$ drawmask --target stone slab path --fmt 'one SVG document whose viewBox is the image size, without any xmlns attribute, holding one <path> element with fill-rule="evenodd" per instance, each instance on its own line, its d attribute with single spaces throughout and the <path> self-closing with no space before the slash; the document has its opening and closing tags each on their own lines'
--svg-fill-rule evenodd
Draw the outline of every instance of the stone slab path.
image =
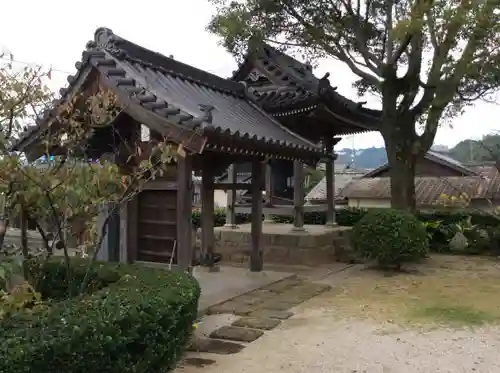
<svg viewBox="0 0 500 373">
<path fill-rule="evenodd" d="M 245 348 L 246 344 L 253 342 L 269 331 L 277 327 L 293 315 L 290 309 L 322 293 L 331 289 L 331 285 L 310 282 L 306 279 L 296 276 L 292 276 L 285 279 L 263 287 L 211 307 L 207 311 L 207 315 L 230 315 L 227 320 L 228 324 L 218 326 L 206 336 L 195 335 L 187 351 L 225 355 L 238 353 Z M 187 357 L 183 364 L 188 365 L 204 366 L 210 364 L 209 359 L 201 359 Z"/>
</svg>

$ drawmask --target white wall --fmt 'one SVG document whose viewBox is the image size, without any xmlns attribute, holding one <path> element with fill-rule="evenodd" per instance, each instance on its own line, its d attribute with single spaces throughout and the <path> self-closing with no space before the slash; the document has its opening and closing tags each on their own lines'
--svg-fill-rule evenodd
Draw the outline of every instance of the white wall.
<svg viewBox="0 0 500 373">
<path fill-rule="evenodd" d="M 348 206 L 352 208 L 390 208 L 390 200 L 386 199 L 359 199 L 349 198 L 348 202 Z"/>
</svg>

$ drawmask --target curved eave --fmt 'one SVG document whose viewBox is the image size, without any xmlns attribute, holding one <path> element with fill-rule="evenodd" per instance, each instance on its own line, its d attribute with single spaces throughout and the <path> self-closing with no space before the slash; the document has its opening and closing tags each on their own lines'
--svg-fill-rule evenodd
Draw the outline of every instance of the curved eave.
<svg viewBox="0 0 500 373">
<path fill-rule="evenodd" d="M 19 138 L 12 146 L 10 150 L 13 151 L 22 151 L 33 143 L 41 134 L 47 130 L 55 119 L 57 108 L 66 103 L 79 91 L 86 81 L 93 69 L 93 66 L 88 61 L 88 57 L 84 52 L 82 55 L 82 60 L 75 63 L 75 66 L 77 70 L 75 75 L 67 76 L 68 86 L 59 90 L 60 98 L 52 101 L 49 109 L 44 110 L 36 120 L 36 125 L 28 127 L 26 130 L 21 133 Z"/>
<path fill-rule="evenodd" d="M 144 87 L 139 86 L 134 78 L 128 75 L 128 71 L 120 66 L 119 59 L 105 49 L 104 50 L 93 42 L 89 42 L 86 47 L 90 48 L 82 54 L 82 61 L 75 64 L 78 70 L 76 75 L 68 77 L 69 87 L 61 90 L 61 99 L 54 102 L 53 109 L 45 112 L 36 126 L 23 133 L 12 150 L 18 150 L 22 147 L 28 146 L 46 130 L 54 118 L 54 113 L 58 106 L 74 95 L 82 86 L 90 71 L 95 68 L 101 75 L 106 86 L 117 94 L 120 100 L 125 106 L 125 111 L 130 115 L 145 124 L 151 120 L 155 122 L 162 121 L 172 127 L 168 131 L 171 136 L 178 132 L 191 132 L 198 137 L 202 136 L 219 137 L 221 141 L 212 142 L 218 147 L 221 143 L 237 143 L 243 146 L 248 155 L 248 149 L 256 148 L 257 152 L 263 153 L 279 154 L 279 149 L 286 149 L 287 157 L 294 157 L 319 158 L 326 155 L 320 147 L 296 135 L 296 141 L 282 141 L 263 136 L 258 136 L 222 128 L 205 122 L 203 118 L 196 117 L 168 103 L 146 91 Z M 285 131 L 290 132 L 275 120 L 275 125 L 283 127 Z M 128 59 L 127 55 L 121 53 L 120 58 Z M 200 149 L 190 149 L 194 151 L 202 151 L 203 144 Z M 257 106 L 254 110 L 261 110 Z"/>
</svg>

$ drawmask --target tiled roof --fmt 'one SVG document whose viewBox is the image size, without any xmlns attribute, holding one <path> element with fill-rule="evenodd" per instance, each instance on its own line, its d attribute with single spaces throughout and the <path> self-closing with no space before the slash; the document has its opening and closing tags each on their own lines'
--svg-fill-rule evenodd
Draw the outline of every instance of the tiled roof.
<svg viewBox="0 0 500 373">
<path fill-rule="evenodd" d="M 346 185 L 354 179 L 359 178 L 363 174 L 354 172 L 343 172 L 335 174 L 335 196 L 339 196 Z M 316 184 L 306 196 L 305 199 L 307 201 L 322 201 L 326 200 L 326 178 L 324 177 Z"/>
<path fill-rule="evenodd" d="M 224 79 L 141 47 L 116 35 L 110 29 L 100 28 L 95 32 L 95 40 L 87 43 L 87 51 L 83 53 L 83 61 L 77 63 L 78 73 L 76 77 L 69 77 L 70 88 L 89 65 L 97 69 L 105 79 L 106 83 L 112 89 L 119 92 L 143 109 L 156 116 L 185 130 L 201 131 L 205 134 L 223 135 L 253 141 L 258 145 L 263 144 L 279 147 L 291 148 L 313 153 L 323 153 L 319 147 L 289 130 L 268 115 L 247 98 L 245 86 L 240 83 Z M 38 130 L 31 128 L 28 133 L 23 134 L 24 139 Z M 41 122 L 47 122 L 51 112 L 47 112 Z M 62 90 L 63 100 L 69 90 Z"/>
<path fill-rule="evenodd" d="M 373 130 L 377 130 L 377 124 L 381 115 L 380 111 L 363 107 L 364 102 L 355 102 L 339 94 L 336 87 L 332 87 L 329 80 L 329 73 L 320 79 L 313 74 L 311 66 L 305 64 L 265 43 L 256 43 L 257 47 L 250 51 L 242 65 L 233 75 L 232 79 L 236 81 L 246 78 L 254 65 L 258 65 L 275 81 L 279 81 L 283 87 L 271 90 L 267 87 L 261 88 L 257 86 L 249 89 L 249 93 L 253 94 L 256 101 L 267 111 L 277 116 L 290 115 L 313 110 L 325 103 L 339 115 L 352 120 L 354 132 Z"/>
<path fill-rule="evenodd" d="M 461 174 L 465 176 L 473 176 L 477 173 L 469 167 L 454 159 L 450 157 L 434 151 L 428 151 L 424 157 L 428 160 L 432 162 L 437 163 L 444 166 L 452 169 Z M 386 163 L 381 166 L 369 172 L 362 177 L 366 178 L 370 178 L 376 175 L 385 170 L 389 169 L 389 165 L 390 164 Z"/>
<path fill-rule="evenodd" d="M 451 177 L 415 177 L 416 200 L 417 205 L 426 206 L 435 205 L 442 194 L 458 197 L 464 193 L 473 200 L 478 199 L 499 199 L 500 183 L 497 171 L 493 177 L 473 176 Z M 381 177 L 379 178 L 361 178 L 348 183 L 341 193 L 342 197 L 356 199 L 390 199 L 390 177 Z"/>
</svg>

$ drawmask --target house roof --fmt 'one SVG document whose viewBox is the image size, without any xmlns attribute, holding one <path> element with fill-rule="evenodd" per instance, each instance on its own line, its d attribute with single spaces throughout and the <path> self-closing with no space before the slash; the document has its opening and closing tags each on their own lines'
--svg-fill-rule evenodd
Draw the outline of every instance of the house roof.
<svg viewBox="0 0 500 373">
<path fill-rule="evenodd" d="M 89 69 L 97 69 L 106 86 L 116 92 L 121 101 L 125 101 L 125 111 L 135 119 L 149 126 L 154 121 L 160 127 L 169 127 L 174 142 L 176 134 L 190 132 L 199 137 L 223 137 L 253 142 L 257 148 L 262 144 L 277 149 L 287 148 L 306 153 L 324 154 L 320 147 L 292 132 L 268 115 L 248 98 L 244 84 L 222 78 L 149 50 L 116 35 L 110 29 L 100 28 L 95 33 L 94 40 L 87 43 L 87 49 L 83 54 L 82 61 L 76 64 L 78 71 L 76 76 L 67 78 L 70 83 L 69 89 L 61 90 L 62 98 L 53 104 L 58 105 L 70 94 L 77 83 Z M 19 148 L 29 138 L 41 132 L 51 117 L 51 112 L 47 111 L 37 126 L 23 133 L 18 143 Z M 205 144 L 199 146 L 193 151 L 202 151 Z"/>
<path fill-rule="evenodd" d="M 428 151 L 424 157 L 430 161 L 452 169 L 458 173 L 467 176 L 473 176 L 477 174 L 470 168 L 466 166 L 460 162 L 450 157 L 438 152 L 432 151 Z M 389 169 L 389 164 L 385 162 L 385 164 L 365 174 L 362 178 L 370 178 L 374 177 L 380 173 Z"/>
<path fill-rule="evenodd" d="M 253 43 L 257 46 L 250 50 L 243 63 L 233 75 L 232 79 L 236 81 L 245 80 L 256 66 L 264 72 L 268 78 L 279 86 L 272 89 L 268 86 L 263 86 L 259 84 L 252 85 L 248 92 L 252 95 L 254 100 L 270 114 L 281 117 L 301 113 L 307 113 L 319 109 L 327 109 L 328 113 L 336 119 L 344 121 L 351 125 L 352 133 L 378 130 L 377 125 L 381 115 L 380 111 L 362 107 L 364 102 L 355 102 L 339 94 L 336 87 L 332 87 L 329 80 L 329 73 L 319 80 L 312 72 L 312 66 L 302 63 L 297 60 L 265 43 Z"/>
<path fill-rule="evenodd" d="M 441 194 L 458 197 L 464 193 L 473 200 L 482 199 L 496 199 L 499 197 L 500 187 L 498 180 L 498 176 L 494 178 L 486 178 L 479 176 L 465 176 L 461 177 L 415 177 L 415 192 L 417 205 L 422 206 L 429 206 L 438 204 Z M 378 178 L 361 178 L 351 182 L 342 190 L 341 195 L 346 198 L 353 199 L 390 199 L 390 177 L 380 177 Z"/>
<path fill-rule="evenodd" d="M 500 199 L 500 174 L 496 165 L 476 165 L 472 167 L 468 167 L 451 158 L 435 152 L 430 152 L 426 155 L 427 159 L 452 168 L 465 176 L 450 177 L 415 177 L 415 184 L 417 205 L 427 206 L 436 204 L 442 194 L 459 197 L 463 192 L 473 199 Z M 383 166 L 360 177 L 353 173 L 350 180 L 335 175 L 336 188 L 341 197 L 356 199 L 390 199 L 390 177 L 374 177 L 369 175 L 377 174 L 388 166 Z M 326 180 L 324 179 L 306 196 L 306 200 L 326 200 Z M 338 189 L 338 184 L 343 184 L 342 189 Z"/>
<path fill-rule="evenodd" d="M 353 180 L 359 178 L 363 174 L 359 172 L 345 171 L 343 172 L 336 172 L 334 176 L 335 180 L 335 196 L 340 195 L 345 186 Z M 306 201 L 322 201 L 326 200 L 326 177 L 323 177 L 310 191 L 305 198 Z"/>
</svg>

